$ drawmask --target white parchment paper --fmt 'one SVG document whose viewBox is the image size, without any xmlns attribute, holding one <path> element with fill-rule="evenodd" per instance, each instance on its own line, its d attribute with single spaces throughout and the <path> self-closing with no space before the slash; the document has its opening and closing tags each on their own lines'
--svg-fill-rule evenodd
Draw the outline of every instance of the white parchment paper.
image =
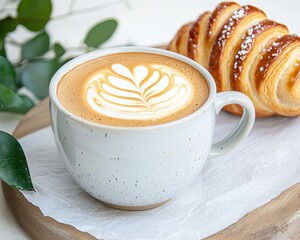
<svg viewBox="0 0 300 240">
<path fill-rule="evenodd" d="M 231 153 L 218 158 L 207 160 L 199 178 L 195 180 L 194 184 L 182 192 L 166 205 L 152 210 L 137 212 L 119 211 L 104 206 L 84 192 L 73 180 L 58 157 L 51 129 L 49 127 L 28 135 L 20 140 L 28 161 L 36 193 L 23 192 L 24 196 L 35 205 L 39 207 L 45 216 L 50 216 L 60 222 L 70 224 L 82 231 L 87 232 L 96 237 L 107 240 L 118 239 L 126 240 L 157 239 L 182 239 L 197 240 L 217 232 L 237 221 L 247 213 L 267 202 L 275 197 L 288 187 L 300 181 L 300 118 L 287 118 L 275 117 L 273 118 L 257 120 L 253 130 L 245 142 Z M 222 112 L 218 118 L 216 129 L 216 139 L 222 138 L 236 123 L 238 118 Z"/>
</svg>

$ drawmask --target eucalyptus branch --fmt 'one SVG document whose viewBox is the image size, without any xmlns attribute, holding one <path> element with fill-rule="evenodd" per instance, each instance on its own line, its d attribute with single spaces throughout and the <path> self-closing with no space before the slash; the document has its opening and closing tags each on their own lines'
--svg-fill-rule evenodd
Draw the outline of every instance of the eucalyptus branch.
<svg viewBox="0 0 300 240">
<path fill-rule="evenodd" d="M 26 59 L 24 60 L 20 60 L 14 63 L 13 64 L 14 67 L 16 68 L 21 66 L 28 62 L 28 60 Z"/>
<path fill-rule="evenodd" d="M 0 111 L 16 112 L 21 113 L 27 112 L 34 104 L 31 100 L 24 97 L 20 98 L 17 91 L 20 87 L 24 87 L 30 90 L 34 96 L 41 100 L 48 95 L 49 80 L 61 65 L 80 54 L 93 50 L 99 47 L 109 39 L 115 31 L 118 23 L 115 19 L 109 19 L 98 22 L 88 30 L 83 41 L 76 46 L 67 47 L 58 42 L 52 44 L 49 34 L 44 30 L 51 19 L 56 20 L 62 19 L 77 14 L 88 14 L 92 12 L 101 11 L 101 9 L 108 8 L 112 6 L 124 4 L 131 7 L 126 0 L 108 0 L 104 3 L 95 3 L 95 6 L 82 9 L 76 9 L 78 0 L 69 0 L 67 9 L 65 13 L 51 18 L 52 6 L 52 0 L 17 0 L 13 1 L 5 0 L 0 0 L 0 14 L 5 13 L 11 14 L 15 13 L 13 17 L 7 19 L 6 15 L 1 20 L 1 30 L 4 30 L 2 34 L 3 39 L 0 42 L 0 52 L 1 58 L 0 65 L 0 69 L 5 69 L 4 73 L 4 81 L 6 85 L 0 83 Z M 13 36 L 16 29 L 15 25 L 21 25 L 35 34 L 25 42 Z M 8 48 L 5 48 L 9 45 L 20 50 L 20 57 L 16 59 L 9 59 Z M 28 21 L 28 13 L 30 13 L 30 21 Z M 5 91 L 8 87 L 13 91 Z M 5 98 L 5 102 L 1 101 Z"/>
<path fill-rule="evenodd" d="M 26 64 L 37 61 L 45 61 L 53 59 L 54 58 L 49 57 L 39 56 L 40 57 L 36 57 L 29 59 L 21 59 L 14 63 L 13 64 L 14 67 L 19 67 L 25 64 Z M 77 47 L 69 47 L 65 49 L 67 51 L 65 52 L 79 51 L 83 51 L 83 52 L 87 51 L 87 47 L 85 46 L 79 46 Z"/>
<path fill-rule="evenodd" d="M 34 57 L 29 59 L 21 59 L 14 63 L 13 66 L 15 67 L 19 67 L 25 64 L 26 64 L 39 61 L 48 61 L 53 59 L 53 57 L 37 56 L 38 57 Z"/>
<path fill-rule="evenodd" d="M 128 7 L 132 7 L 131 6 L 128 1 L 124 1 L 116 0 L 117 1 L 113 1 L 105 3 L 99 4 L 99 5 L 87 8 L 75 10 L 70 11 L 66 13 L 52 17 L 51 19 L 54 20 L 58 20 L 69 17 L 73 15 L 78 15 L 85 14 L 97 11 L 104 8 L 110 7 L 113 5 L 120 5 L 124 4 Z"/>
</svg>

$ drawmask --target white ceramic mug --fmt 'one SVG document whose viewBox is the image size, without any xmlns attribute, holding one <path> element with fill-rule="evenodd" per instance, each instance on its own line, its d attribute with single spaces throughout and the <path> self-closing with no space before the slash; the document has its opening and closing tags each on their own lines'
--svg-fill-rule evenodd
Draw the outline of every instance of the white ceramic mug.
<svg viewBox="0 0 300 240">
<path fill-rule="evenodd" d="M 160 205 L 171 199 L 175 194 L 196 179 L 207 157 L 215 157 L 230 151 L 247 137 L 254 123 L 255 113 L 252 102 L 244 94 L 236 92 L 228 92 L 216 93 L 215 83 L 209 72 L 199 64 L 181 55 L 168 51 L 160 49 L 137 47 L 123 47 L 96 51 L 79 56 L 61 67 L 53 77 L 50 84 L 50 103 L 52 127 L 59 155 L 76 182 L 89 194 L 110 206 L 122 209 L 137 210 L 152 208 Z M 209 96 L 204 105 L 191 114 L 178 120 L 159 125 L 142 127 L 123 127 L 102 125 L 87 121 L 78 117 L 65 109 L 59 101 L 56 93 L 58 84 L 63 75 L 80 64 L 99 57 L 123 52 L 144 52 L 162 55 L 177 59 L 190 65 L 199 71 L 207 81 L 210 91 Z M 216 116 L 222 108 L 229 104 L 240 104 L 244 109 L 244 113 L 237 127 L 226 137 L 220 142 L 212 144 Z"/>
</svg>

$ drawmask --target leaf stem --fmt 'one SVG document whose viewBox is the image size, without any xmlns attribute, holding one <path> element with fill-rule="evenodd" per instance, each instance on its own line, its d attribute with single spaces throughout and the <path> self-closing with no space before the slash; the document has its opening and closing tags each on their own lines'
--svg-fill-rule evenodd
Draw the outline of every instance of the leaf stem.
<svg viewBox="0 0 300 240">
<path fill-rule="evenodd" d="M 45 61 L 46 60 L 50 60 L 53 58 L 48 58 L 41 56 L 37 57 L 36 57 L 28 59 L 21 59 L 14 63 L 13 66 L 16 67 L 14 68 L 19 67 L 25 64 L 37 61 L 41 61 L 41 60 Z"/>
<path fill-rule="evenodd" d="M 41 61 L 41 60 L 45 61 L 53 59 L 48 57 L 38 56 L 40 57 L 36 57 L 29 59 L 21 59 L 14 63 L 13 64 L 14 68 L 19 67 L 25 64 L 37 61 Z M 80 51 L 84 51 L 82 52 L 86 51 L 87 48 L 84 46 L 79 46 L 77 47 L 71 47 L 64 49 L 67 51 L 65 52 Z"/>
<path fill-rule="evenodd" d="M 6 39 L 7 43 L 20 47 L 21 47 L 21 44 L 11 39 L 7 39 L 7 41 Z"/>
<path fill-rule="evenodd" d="M 99 5 L 87 8 L 75 10 L 72 10 L 66 13 L 52 17 L 51 19 L 54 20 L 58 20 L 69 17 L 73 15 L 79 15 L 88 13 L 92 12 L 97 11 L 100 9 L 109 7 L 112 5 L 120 5 L 124 4 L 128 7 L 132 7 L 131 6 L 128 1 L 127 1 L 115 0 L 117 1 L 112 1 L 100 4 Z"/>
</svg>

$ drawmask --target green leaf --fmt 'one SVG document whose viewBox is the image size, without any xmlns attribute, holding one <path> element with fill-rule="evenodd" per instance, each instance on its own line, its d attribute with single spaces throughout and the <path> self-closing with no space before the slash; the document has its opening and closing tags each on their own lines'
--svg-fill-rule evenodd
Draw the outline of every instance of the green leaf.
<svg viewBox="0 0 300 240">
<path fill-rule="evenodd" d="M 21 80 L 24 86 L 31 90 L 37 97 L 41 99 L 46 97 L 47 95 L 48 97 L 48 89 L 50 81 L 54 73 L 55 73 L 59 66 L 58 61 L 55 59 L 51 60 L 38 61 L 30 63 L 25 66 L 24 67 L 21 73 Z"/>
<path fill-rule="evenodd" d="M 9 185 L 14 188 L 22 190 L 30 191 L 34 191 L 25 155 L 19 142 L 12 136 L 7 133 L 0 131 L 0 178 Z"/>
<path fill-rule="evenodd" d="M 47 51 L 48 52 L 50 44 L 50 40 L 49 35 L 45 32 L 41 32 L 43 33 L 40 33 L 22 45 L 21 55 L 22 59 L 29 59 L 35 57 L 44 55 Z"/>
<path fill-rule="evenodd" d="M 2 37 L 0 37 L 0 56 L 6 57 L 5 45 L 4 38 Z"/>
<path fill-rule="evenodd" d="M 58 58 L 64 55 L 65 51 L 66 52 L 62 45 L 58 43 L 55 43 L 53 47 L 53 49 L 55 53 L 56 57 L 58 57 Z"/>
<path fill-rule="evenodd" d="M 16 82 L 16 74 L 14 68 L 10 62 L 5 58 L 2 56 L 0 56 L 0 83 L 4 85 L 14 91 L 18 90 L 17 89 Z"/>
<path fill-rule="evenodd" d="M 9 16 L 1 20 L 0 21 L 0 37 L 4 38 L 7 33 L 14 31 L 18 23 L 17 20 L 12 18 L 12 17 Z"/>
<path fill-rule="evenodd" d="M 0 111 L 6 111 L 20 113 L 25 113 L 29 110 L 34 106 L 34 104 L 28 97 L 19 95 L 13 92 L 12 90 L 0 83 Z"/>
<path fill-rule="evenodd" d="M 109 19 L 109 20 L 104 21 L 97 24 L 89 30 L 89 31 L 84 41 L 87 46 L 90 47 L 96 48 L 98 47 L 109 39 L 112 35 L 116 29 L 117 25 L 117 21 L 113 19 Z"/>
<path fill-rule="evenodd" d="M 26 27 L 27 28 L 32 31 L 39 31 L 43 29 L 49 20 L 51 15 L 52 7 L 51 0 L 22 0 L 19 5 L 17 9 L 19 23 Z"/>
<path fill-rule="evenodd" d="M 21 73 L 25 65 L 23 65 L 15 67 L 16 77 L 16 84 L 18 89 L 22 87 L 23 85 L 21 81 Z"/>
</svg>

